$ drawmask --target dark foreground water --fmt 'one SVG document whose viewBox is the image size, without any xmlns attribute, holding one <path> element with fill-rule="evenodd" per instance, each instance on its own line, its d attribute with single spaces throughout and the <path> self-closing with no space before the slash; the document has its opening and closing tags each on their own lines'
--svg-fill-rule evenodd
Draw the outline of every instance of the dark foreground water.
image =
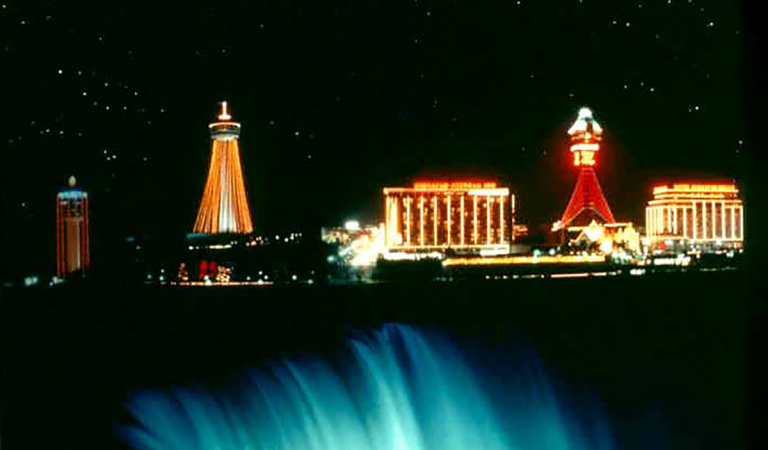
<svg viewBox="0 0 768 450">
<path fill-rule="evenodd" d="M 397 284 L 345 287 L 179 289 L 152 287 L 83 286 L 3 295 L 3 448 L 111 448 L 428 449 L 437 448 L 550 449 L 744 448 L 746 429 L 749 297 L 740 286 L 741 275 L 735 272 L 624 279 L 520 280 L 501 282 Z"/>
</svg>

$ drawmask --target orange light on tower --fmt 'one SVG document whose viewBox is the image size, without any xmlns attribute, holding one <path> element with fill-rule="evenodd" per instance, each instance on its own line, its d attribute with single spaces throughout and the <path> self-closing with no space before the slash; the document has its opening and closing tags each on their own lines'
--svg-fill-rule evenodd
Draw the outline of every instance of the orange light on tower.
<svg viewBox="0 0 768 450">
<path fill-rule="evenodd" d="M 88 194 L 82 190 L 77 188 L 75 177 L 71 176 L 69 180 L 69 189 L 59 192 L 56 199 L 57 233 L 57 276 L 62 279 L 75 272 L 83 272 L 87 270 L 90 264 L 89 217 Z"/>
<path fill-rule="evenodd" d="M 602 139 L 603 129 L 594 118 L 592 111 L 588 108 L 580 108 L 577 119 L 568 131 L 571 143 L 570 150 L 573 157 L 573 166 L 579 169 L 579 176 L 574 190 L 564 213 L 560 220 L 554 224 L 553 230 L 557 231 L 570 226 L 583 226 L 595 221 L 599 223 L 611 223 L 616 222 L 598 181 L 595 169 Z"/>
<path fill-rule="evenodd" d="M 227 102 L 221 102 L 221 111 L 216 122 L 209 125 L 212 142 L 212 153 L 208 176 L 199 210 L 193 229 L 194 233 L 207 234 L 232 233 L 242 234 L 252 232 L 253 228 L 247 200 L 238 143 L 241 127 L 239 123 L 233 122 L 227 108 Z"/>
</svg>

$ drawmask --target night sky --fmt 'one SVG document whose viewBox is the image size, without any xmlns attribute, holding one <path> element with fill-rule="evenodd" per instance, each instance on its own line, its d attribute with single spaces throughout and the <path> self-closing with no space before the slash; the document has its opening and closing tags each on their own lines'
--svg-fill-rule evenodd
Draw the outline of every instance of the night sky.
<svg viewBox="0 0 768 450">
<path fill-rule="evenodd" d="M 4 89 L 0 141 L 2 148 L 2 238 L 4 262 L 20 271 L 53 269 L 55 258 L 55 195 L 73 173 L 90 194 L 95 252 L 132 235 L 179 236 L 191 229 L 207 172 L 210 150 L 207 124 L 216 118 L 218 100 L 228 100 L 234 119 L 242 123 L 241 152 L 254 226 L 259 233 L 290 229 L 319 234 L 319 226 L 338 224 L 349 218 L 380 221 L 381 187 L 409 183 L 416 177 L 489 177 L 509 185 L 519 196 L 521 220 L 533 226 L 552 223 L 561 215 L 576 180 L 566 148 L 566 131 L 581 106 L 590 106 L 606 132 L 598 175 L 617 219 L 642 223 L 644 205 L 653 182 L 677 179 L 740 180 L 741 159 L 748 148 L 744 127 L 740 14 L 737 2 L 690 0 L 606 1 L 589 0 L 425 1 L 234 1 L 210 3 L 25 1 L 0 3 L 0 53 Z"/>
</svg>

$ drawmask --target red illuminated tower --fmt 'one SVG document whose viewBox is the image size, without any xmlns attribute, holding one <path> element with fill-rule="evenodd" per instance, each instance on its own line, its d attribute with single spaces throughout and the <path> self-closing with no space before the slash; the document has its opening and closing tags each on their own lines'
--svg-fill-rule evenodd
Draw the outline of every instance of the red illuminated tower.
<svg viewBox="0 0 768 450">
<path fill-rule="evenodd" d="M 554 224 L 553 230 L 557 231 L 572 226 L 582 226 L 589 225 L 593 220 L 599 223 L 611 223 L 615 221 L 607 201 L 599 184 L 595 169 L 603 131 L 599 124 L 595 121 L 591 110 L 583 107 L 579 112 L 577 120 L 569 130 L 571 145 L 570 150 L 573 156 L 573 164 L 579 171 L 577 183 L 564 213 L 559 221 Z"/>
<path fill-rule="evenodd" d="M 193 229 L 194 233 L 203 234 L 237 233 L 238 234 L 251 233 L 253 229 L 246 194 L 240 158 L 238 141 L 240 133 L 241 125 L 233 121 L 227 111 L 227 102 L 222 102 L 222 108 L 217 121 L 209 125 L 212 142 L 212 153 L 208 176 L 198 214 Z"/>
<path fill-rule="evenodd" d="M 75 187 L 77 183 L 73 175 L 69 180 L 69 189 L 58 193 L 56 200 L 57 232 L 57 276 L 62 279 L 76 272 L 84 273 L 88 268 L 90 263 L 89 228 L 89 217 L 88 194 L 82 190 Z"/>
</svg>

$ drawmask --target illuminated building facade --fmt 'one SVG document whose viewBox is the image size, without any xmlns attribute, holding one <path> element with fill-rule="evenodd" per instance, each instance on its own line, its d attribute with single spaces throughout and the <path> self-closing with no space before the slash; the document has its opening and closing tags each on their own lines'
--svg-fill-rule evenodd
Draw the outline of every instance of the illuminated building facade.
<svg viewBox="0 0 768 450">
<path fill-rule="evenodd" d="M 674 245 L 710 249 L 721 247 L 726 248 L 740 248 L 744 240 L 744 208 L 736 184 L 691 184 L 675 183 L 655 186 L 653 190 L 653 197 L 646 208 L 646 232 L 652 249 Z"/>
<path fill-rule="evenodd" d="M 89 221 L 89 215 L 88 194 L 80 189 L 76 188 L 76 181 L 73 175 L 69 180 L 69 189 L 59 192 L 56 199 L 57 232 L 57 276 L 62 279 L 75 272 L 83 272 L 87 270 L 90 264 Z"/>
<path fill-rule="evenodd" d="M 232 121 L 227 111 L 227 103 L 222 101 L 222 109 L 217 121 L 209 125 L 210 133 L 212 140 L 212 153 L 208 176 L 199 210 L 193 229 L 193 233 L 204 234 L 232 233 L 237 234 L 251 233 L 253 228 L 247 200 L 243 175 L 240 158 L 238 141 L 241 128 L 240 124 Z"/>
<path fill-rule="evenodd" d="M 459 253 L 500 254 L 508 253 L 512 242 L 515 212 L 515 198 L 507 188 L 498 187 L 496 183 L 482 182 L 418 182 L 408 188 L 385 188 L 385 247 L 390 252 L 424 253 L 452 251 Z"/>
<path fill-rule="evenodd" d="M 602 138 L 603 130 L 594 118 L 591 110 L 583 107 L 579 112 L 577 120 L 568 131 L 571 143 L 570 151 L 573 157 L 573 165 L 578 169 L 579 173 L 577 182 L 568 204 L 560 220 L 554 224 L 553 230 L 557 231 L 572 226 L 585 226 L 594 221 L 601 223 L 611 223 L 615 222 L 613 215 L 601 188 L 596 174 L 597 156 Z"/>
</svg>

